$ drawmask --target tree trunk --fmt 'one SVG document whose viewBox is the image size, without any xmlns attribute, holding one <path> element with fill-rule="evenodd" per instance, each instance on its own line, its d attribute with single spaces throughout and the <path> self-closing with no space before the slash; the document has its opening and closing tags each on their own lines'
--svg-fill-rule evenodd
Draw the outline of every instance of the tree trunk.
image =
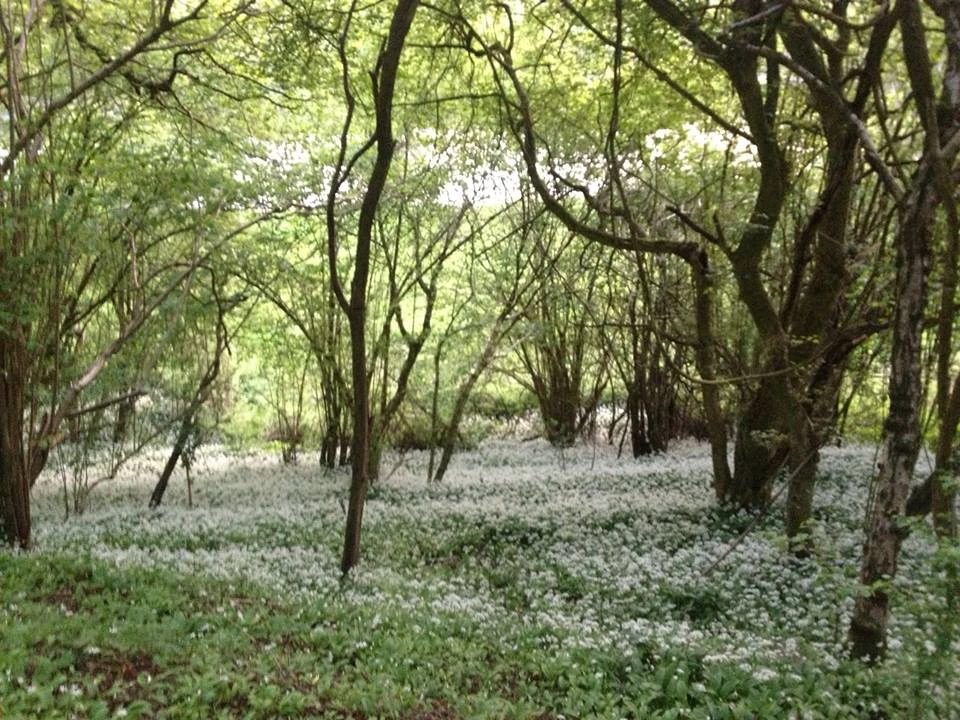
<svg viewBox="0 0 960 720">
<path fill-rule="evenodd" d="M 851 283 L 847 262 L 848 229 L 859 138 L 849 116 L 861 117 L 881 71 L 881 58 L 896 21 L 890 13 L 874 24 L 851 104 L 838 106 L 834 98 L 845 91 L 843 85 L 850 76 L 833 57 L 825 61 L 808 24 L 787 10 L 779 34 L 794 60 L 810 68 L 823 68 L 824 73 L 811 72 L 810 101 L 818 116 L 827 146 L 826 178 L 817 203 L 797 238 L 791 278 L 781 312 L 781 324 L 789 339 L 788 364 L 763 367 L 771 373 L 790 371 L 785 388 L 777 376 L 764 378 L 739 425 L 733 495 L 743 503 L 765 503 L 773 476 L 783 459 L 788 457 L 792 473 L 787 504 L 787 535 L 794 536 L 811 516 L 819 446 L 835 416 L 833 410 L 846 355 L 836 359 L 824 356 L 816 366 L 811 364 L 840 330 L 844 293 Z M 773 338 L 757 323 L 762 343 Z M 835 86 L 832 93 L 823 82 L 828 69 L 829 85 Z"/>
<path fill-rule="evenodd" d="M 849 632 L 852 655 L 874 662 L 884 657 L 890 600 L 882 582 L 895 575 L 903 530 L 897 523 L 905 511 L 913 472 L 922 440 L 919 417 L 922 400 L 922 334 L 927 295 L 927 275 L 932 257 L 931 245 L 935 208 L 938 202 L 954 202 L 949 171 L 957 157 L 957 147 L 941 148 L 941 142 L 960 131 L 960 9 L 955 2 L 933 7 L 943 20 L 947 53 L 940 99 L 936 101 L 922 8 L 915 0 L 899 0 L 896 7 L 899 12 L 905 59 L 914 100 L 925 132 L 924 151 L 903 204 L 897 239 L 897 277 L 888 415 L 885 425 L 884 457 L 870 514 L 860 579 L 869 592 L 857 598 Z M 940 390 L 941 435 L 949 427 L 941 422 L 947 418 L 946 387 L 942 382 Z M 952 233 L 957 232 L 956 207 L 946 208 Z M 936 498 L 939 476 L 935 470 L 931 495 Z"/>
<path fill-rule="evenodd" d="M 451 417 L 444 429 L 440 442 L 441 454 L 435 470 L 428 479 L 439 483 L 445 475 L 452 457 L 461 422 L 471 393 L 484 368 L 477 367 L 471 374 L 465 383 L 460 388 Z"/>
<path fill-rule="evenodd" d="M 347 432 L 342 430 L 340 437 L 338 463 L 341 468 L 347 465 L 351 462 L 350 452 L 352 445 L 352 440 Z"/>
<path fill-rule="evenodd" d="M 940 426 L 936 453 L 935 468 L 929 479 L 930 495 L 929 511 L 933 514 L 935 527 L 939 536 L 946 538 L 957 538 L 956 501 L 956 484 L 960 471 L 960 459 L 954 446 L 958 427 L 960 423 L 960 375 L 957 375 L 943 409 L 939 414 Z"/>
<path fill-rule="evenodd" d="M 326 467 L 332 469 L 336 467 L 337 463 L 337 454 L 340 442 L 338 433 L 339 425 L 338 420 L 327 420 L 327 425 L 321 445 L 320 462 Z"/>
<path fill-rule="evenodd" d="M 695 356 L 698 372 L 701 378 L 701 391 L 711 451 L 714 490 L 717 501 L 726 501 L 732 481 L 727 455 L 727 430 L 722 411 L 716 375 L 715 339 L 713 333 L 713 301 L 715 289 L 709 263 L 709 257 L 706 250 L 702 248 L 689 261 L 693 278 L 695 298 L 696 349 Z"/>
<path fill-rule="evenodd" d="M 676 435 L 676 431 L 679 424 L 677 413 L 678 408 L 675 387 L 676 379 L 671 377 L 664 369 L 665 355 L 662 347 L 658 347 L 654 352 L 648 370 L 647 389 L 652 398 L 652 412 L 648 411 L 647 431 L 651 447 L 654 453 L 668 452 L 670 442 Z"/>
<path fill-rule="evenodd" d="M 227 331 L 224 319 L 228 308 L 218 302 L 218 316 L 216 334 L 216 345 L 213 359 L 204 374 L 189 404 L 184 413 L 175 443 L 170 456 L 152 493 L 149 503 L 151 509 L 158 507 L 161 503 L 170 478 L 194 429 L 194 424 L 199 411 L 210 395 L 221 370 L 223 353 L 227 348 Z"/>
<path fill-rule="evenodd" d="M 946 246 L 943 261 L 943 272 L 937 332 L 937 406 L 938 436 L 931 502 L 934 524 L 939 537 L 954 539 L 957 535 L 955 503 L 956 494 L 955 483 L 960 469 L 954 448 L 957 428 L 960 423 L 960 373 L 955 377 L 951 390 L 954 343 L 953 327 L 956 317 L 956 295 L 958 284 L 958 263 L 960 259 L 960 219 L 958 215 L 955 177 L 949 172 L 945 163 L 938 163 L 936 176 L 938 196 L 946 215 Z M 955 86 L 960 79 L 960 48 L 953 47 L 949 54 L 949 65 L 952 71 L 954 96 L 950 99 L 955 105 L 960 103 L 960 87 Z M 954 24 L 959 20 L 954 14 L 952 28 L 947 28 L 948 46 L 960 42 L 960 28 Z M 959 120 L 950 112 L 949 103 L 941 102 L 941 109 L 947 117 L 947 127 L 955 126 Z"/>
<path fill-rule="evenodd" d="M 27 550 L 31 544 L 30 480 L 23 443 L 24 431 L 24 364 L 25 348 L 15 340 L 0 337 L 0 510 L 3 516 L 4 540 L 12 546 Z"/>
<path fill-rule="evenodd" d="M 509 331 L 514 327 L 520 316 L 516 315 L 510 317 L 511 306 L 500 313 L 487 337 L 484 349 L 479 359 L 459 388 L 451 416 L 443 431 L 440 442 L 442 452 L 434 473 L 430 476 L 431 480 L 438 482 L 442 480 L 449 466 L 459 432 L 459 428 L 466 410 L 468 402 L 477 383 L 495 359 L 497 349 Z"/>
<path fill-rule="evenodd" d="M 742 508 L 755 509 L 766 507 L 772 497 L 772 484 L 789 451 L 784 432 L 785 419 L 782 414 L 783 407 L 779 398 L 774 397 L 771 385 L 765 379 L 738 420 L 734 454 L 734 472 L 727 490 L 726 500 Z"/>
<path fill-rule="evenodd" d="M 736 248 L 727 252 L 742 300 L 755 326 L 764 351 L 761 366 L 770 369 L 756 398 L 739 424 L 735 449 L 735 468 L 730 490 L 732 499 L 744 507 L 764 506 L 769 502 L 771 480 L 779 464 L 777 460 L 780 452 L 759 433 L 771 427 L 793 428 L 802 421 L 802 407 L 792 391 L 787 376 L 789 339 L 765 285 L 761 266 L 783 208 L 787 192 L 788 176 L 786 163 L 775 126 L 775 113 L 766 106 L 757 73 L 756 58 L 738 51 L 726 58 L 724 67 L 737 94 L 746 119 L 756 142 L 760 176 L 748 225 L 741 233 Z M 769 418 L 782 418 L 782 423 L 758 421 Z M 745 26 L 740 32 L 748 35 L 755 30 Z"/>
<path fill-rule="evenodd" d="M 377 482 L 380 478 L 383 454 L 386 440 L 381 432 L 372 430 L 378 426 L 375 420 L 371 419 L 372 428 L 370 436 L 368 439 L 369 450 L 368 455 L 368 478 L 369 482 L 373 483 Z"/>
<path fill-rule="evenodd" d="M 573 387 L 566 368 L 555 368 L 545 397 L 539 398 L 543 416 L 546 439 L 555 447 L 570 447 L 575 443 L 579 405 L 579 388 Z"/>
<path fill-rule="evenodd" d="M 886 421 L 882 464 L 875 482 L 874 499 L 868 515 L 868 526 L 859 580 L 867 591 L 857 597 L 849 633 L 852 656 L 874 662 L 885 655 L 889 600 L 886 581 L 895 575 L 903 531 L 898 522 L 905 512 L 910 484 L 921 443 L 919 416 L 922 394 L 922 334 L 926 295 L 926 278 L 930 260 L 930 243 L 934 204 L 934 196 L 926 182 L 911 196 L 901 218 L 897 241 L 897 273 L 892 352 L 889 387 L 889 409 Z M 919 22 L 919 12 L 913 21 Z"/>
<path fill-rule="evenodd" d="M 646 399 L 645 376 L 648 355 L 647 351 L 647 343 L 641 342 L 642 331 L 637 316 L 637 296 L 635 293 L 628 306 L 631 353 L 631 371 L 625 403 L 625 410 L 627 415 L 632 455 L 635 459 L 653 453 L 653 448 L 649 440 L 649 431 Z"/>
<path fill-rule="evenodd" d="M 344 413 L 343 400 L 346 393 L 342 383 L 339 370 L 330 368 L 322 363 L 336 363 L 337 359 L 331 355 L 317 353 L 318 361 L 321 365 L 321 399 L 325 428 L 321 445 L 320 462 L 326 467 L 333 469 L 346 463 L 339 456 L 341 452 L 341 447 L 347 444 L 346 435 L 343 419 Z M 343 458 L 348 453 L 344 449 Z"/>
<path fill-rule="evenodd" d="M 153 491 L 149 501 L 149 509 L 155 509 L 160 505 L 173 472 L 174 471 L 192 432 L 194 419 L 192 412 L 188 410 L 182 421 L 173 449 Z"/>
<path fill-rule="evenodd" d="M 358 563 L 361 535 L 363 510 L 369 485 L 369 443 L 370 427 L 369 394 L 366 365 L 365 320 L 365 305 L 351 303 L 351 315 L 349 319 L 351 342 L 354 422 L 351 446 L 351 483 L 345 531 L 344 547 L 341 563 L 341 572 L 345 575 Z"/>
<path fill-rule="evenodd" d="M 788 427 L 782 398 L 778 399 L 776 386 L 783 381 L 778 377 L 764 378 L 739 421 L 736 449 L 735 475 L 731 491 L 736 502 L 746 507 L 764 506 L 768 501 L 774 476 L 785 459 L 789 459 L 792 479 L 787 502 L 787 534 L 792 538 L 811 515 L 820 437 L 826 429 L 810 427 L 819 409 L 830 404 L 830 397 L 820 397 L 817 393 L 838 391 L 840 384 L 833 382 L 842 372 L 843 365 L 822 367 L 832 359 L 825 357 L 815 370 L 820 383 L 791 373 L 790 381 L 808 409 L 793 432 Z M 825 127 L 829 139 L 827 177 L 818 205 L 797 241 L 798 246 L 805 248 L 812 244 L 814 265 L 809 281 L 801 288 L 806 267 L 805 250 L 798 250 L 783 316 L 791 339 L 789 351 L 790 365 L 799 368 L 807 367 L 838 330 L 839 314 L 836 309 L 849 279 L 846 269 L 846 229 L 853 183 L 853 157 L 858 144 L 842 123 L 838 128 Z"/>
<path fill-rule="evenodd" d="M 427 473 L 427 480 L 432 481 L 434 477 L 434 470 L 436 466 L 438 445 L 440 439 L 439 418 L 439 406 L 440 384 L 442 354 L 445 343 L 448 338 L 445 336 L 438 341 L 433 360 L 433 378 L 431 399 L 430 420 L 429 451 L 429 457 Z"/>
<path fill-rule="evenodd" d="M 785 520 L 786 535 L 791 540 L 791 548 L 795 555 L 806 556 L 812 549 L 812 538 L 802 533 L 812 513 L 816 475 L 819 458 L 820 438 L 808 423 L 796 428 L 789 444 L 788 456 L 790 477 L 786 503 Z"/>
<path fill-rule="evenodd" d="M 890 595 L 882 581 L 895 575 L 902 536 L 899 520 L 904 513 L 911 480 L 920 446 L 919 409 L 922 392 L 921 336 L 926 294 L 926 272 L 929 261 L 929 227 L 932 205 L 929 192 L 916 201 L 920 208 L 904 217 L 899 236 L 896 309 L 889 389 L 890 405 L 886 421 L 882 465 L 875 483 L 876 492 L 869 516 L 859 581 L 868 591 L 857 597 L 849 634 L 852 656 L 875 662 L 884 656 Z"/>
<path fill-rule="evenodd" d="M 628 391 L 626 402 L 626 411 L 628 419 L 632 456 L 637 458 L 651 454 L 653 450 L 647 436 L 646 417 L 641 397 L 641 381 L 637 376 L 640 372 L 639 368 L 634 367 L 634 379 Z"/>
<path fill-rule="evenodd" d="M 418 6 L 418 0 L 399 0 L 392 18 L 387 42 L 379 59 L 375 101 L 376 123 L 374 138 L 376 145 L 376 158 L 361 206 L 357 232 L 357 245 L 354 261 L 355 265 L 349 303 L 340 289 L 338 299 L 347 312 L 351 344 L 351 369 L 353 388 L 353 434 L 351 452 L 352 472 L 341 571 L 345 575 L 358 563 L 359 556 L 363 509 L 369 484 L 370 442 L 370 412 L 366 349 L 366 306 L 373 227 L 377 210 L 393 157 L 395 143 L 392 132 L 392 115 L 395 84 L 404 43 Z M 331 252 L 331 273 L 335 278 L 337 272 L 335 246 Z"/>
<path fill-rule="evenodd" d="M 112 439 L 115 444 L 121 444 L 125 442 L 128 436 L 130 422 L 133 418 L 135 413 L 136 401 L 135 396 L 120 402 L 117 407 L 117 412 L 112 435 Z"/>
</svg>

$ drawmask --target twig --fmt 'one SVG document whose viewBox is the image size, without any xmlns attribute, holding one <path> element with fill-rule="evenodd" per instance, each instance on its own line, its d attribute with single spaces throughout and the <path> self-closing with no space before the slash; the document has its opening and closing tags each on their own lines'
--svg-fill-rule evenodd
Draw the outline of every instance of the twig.
<svg viewBox="0 0 960 720">
<path fill-rule="evenodd" d="M 145 390 L 135 390 L 125 394 L 102 401 L 91 406 L 76 409 L 66 413 L 64 418 L 73 419 L 89 413 L 96 412 L 110 407 L 128 400 L 139 398 L 147 394 Z"/>
</svg>

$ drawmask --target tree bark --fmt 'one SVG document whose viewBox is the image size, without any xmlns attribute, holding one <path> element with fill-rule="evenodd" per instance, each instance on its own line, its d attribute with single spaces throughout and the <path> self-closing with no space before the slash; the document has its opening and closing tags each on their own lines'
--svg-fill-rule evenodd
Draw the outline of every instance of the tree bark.
<svg viewBox="0 0 960 720">
<path fill-rule="evenodd" d="M 954 445 L 960 417 L 960 373 L 950 382 L 953 345 L 953 324 L 956 312 L 957 265 L 960 253 L 960 225 L 956 204 L 955 179 L 949 170 L 956 157 L 956 147 L 945 155 L 942 143 L 956 137 L 960 129 L 960 118 L 957 111 L 960 106 L 960 11 L 954 2 L 933 6 L 935 11 L 944 21 L 947 57 L 939 102 L 934 106 L 930 61 L 923 46 L 923 26 L 916 17 L 917 13 L 911 4 L 912 25 L 905 26 L 904 33 L 913 32 L 912 52 L 908 54 L 911 81 L 924 128 L 928 136 L 927 158 L 931 163 L 938 200 L 944 207 L 947 233 L 937 332 L 937 395 L 936 399 L 938 431 L 934 471 L 910 493 L 906 507 L 907 515 L 923 515 L 933 512 L 935 527 L 942 537 L 956 536 L 955 492 L 949 486 L 959 472 Z"/>
<path fill-rule="evenodd" d="M 811 423 L 805 422 L 795 427 L 789 444 L 788 459 L 791 472 L 787 493 L 785 516 L 785 529 L 793 554 L 802 557 L 808 555 L 813 548 L 812 537 L 803 531 L 812 514 L 816 475 L 819 459 L 820 438 Z"/>
<path fill-rule="evenodd" d="M 785 432 L 785 420 L 782 415 L 782 405 L 773 395 L 772 388 L 762 389 L 766 383 L 761 382 L 761 388 L 756 391 L 745 409 L 741 411 L 737 424 L 737 432 L 734 450 L 734 473 L 725 499 L 741 508 L 756 509 L 766 507 L 772 496 L 772 485 L 777 471 L 781 468 L 788 451 Z"/>
<path fill-rule="evenodd" d="M 635 458 L 651 454 L 654 449 L 650 441 L 649 416 L 647 405 L 646 380 L 647 367 L 649 363 L 648 343 L 641 341 L 642 330 L 637 314 L 638 295 L 636 293 L 631 296 L 628 308 L 631 366 L 625 407 L 628 423 L 632 455 Z"/>
<path fill-rule="evenodd" d="M 469 400 L 476 385 L 495 359 L 498 348 L 523 316 L 523 309 L 517 309 L 526 286 L 522 286 L 519 276 L 514 279 L 516 284 L 508 299 L 490 328 L 482 353 L 466 378 L 459 386 L 451 415 L 439 439 L 441 455 L 435 469 L 428 475 L 428 479 L 438 482 L 443 479 L 451 461 L 459 431 Z M 431 450 L 431 465 L 434 454 Z"/>
<path fill-rule="evenodd" d="M 177 437 L 167 462 L 154 488 L 149 501 L 149 509 L 156 509 L 161 503 L 171 477 L 193 430 L 194 414 L 192 406 L 183 417 Z"/>
<path fill-rule="evenodd" d="M 500 317 L 489 337 L 481 357 L 459 388 L 451 416 L 445 426 L 440 439 L 441 454 L 435 470 L 430 475 L 429 479 L 438 482 L 442 480 L 449 466 L 454 450 L 461 423 L 474 388 L 494 358 L 496 350 L 503 335 Z M 511 328 L 515 323 L 510 323 Z"/>
<path fill-rule="evenodd" d="M 122 401 L 118 404 L 114 426 L 113 428 L 112 439 L 115 444 L 121 444 L 125 442 L 128 436 L 130 422 L 133 418 L 135 414 L 136 402 L 135 398 L 130 398 Z"/>
<path fill-rule="evenodd" d="M 30 480 L 23 441 L 24 435 L 25 349 L 15 338 L 9 339 L 0 335 L 0 510 L 3 516 L 4 539 L 11 546 L 29 550 L 31 542 Z"/>
<path fill-rule="evenodd" d="M 214 295 L 218 306 L 218 312 L 214 356 L 183 415 L 177 437 L 173 449 L 152 493 L 149 503 L 151 509 L 158 507 L 161 503 L 171 476 L 194 429 L 197 414 L 210 395 L 214 384 L 219 376 L 222 365 L 222 357 L 228 346 L 228 333 L 225 319 L 227 312 L 238 303 L 237 299 L 224 303 L 221 299 L 216 286 L 216 276 L 212 279 Z M 192 497 L 190 503 L 192 507 Z"/>
<path fill-rule="evenodd" d="M 727 497 L 732 480 L 727 455 L 727 430 L 722 410 L 717 382 L 715 342 L 713 331 L 714 298 L 715 288 L 706 249 L 701 248 L 689 261 L 694 282 L 697 340 L 695 356 L 701 381 L 701 391 L 711 451 L 714 491 L 718 502 Z"/>
<path fill-rule="evenodd" d="M 760 341 L 773 348 L 786 339 L 786 360 L 772 353 L 761 367 L 765 374 L 739 419 L 735 455 L 735 474 L 728 492 L 730 499 L 746 506 L 763 506 L 769 501 L 771 484 L 783 458 L 788 459 L 792 470 L 787 509 L 787 533 L 796 534 L 811 514 L 817 459 L 816 451 L 834 417 L 834 398 L 847 356 L 817 356 L 839 333 L 844 295 L 851 281 L 847 267 L 847 233 L 859 137 L 850 117 L 861 118 L 880 71 L 884 51 L 895 24 L 893 13 L 882 14 L 872 27 L 867 51 L 855 74 L 848 65 L 850 34 L 840 18 L 831 51 L 825 52 L 819 35 L 797 9 L 785 5 L 764 41 L 758 35 L 761 23 L 745 23 L 738 35 L 758 52 L 767 51 L 766 96 L 761 102 L 754 77 L 746 75 L 746 68 L 731 68 L 719 60 L 738 87 L 738 73 L 743 74 L 738 92 L 744 113 L 759 144 L 761 169 L 777 170 L 774 130 L 763 126 L 761 108 L 769 117 L 775 113 L 779 82 L 776 38 L 782 41 L 789 53 L 789 61 L 805 71 L 811 104 L 817 114 L 827 146 L 826 176 L 819 200 L 797 238 L 791 277 L 780 313 L 780 329 L 776 328 L 762 302 L 761 288 L 745 288 L 741 281 L 741 292 L 757 327 Z M 714 41 L 697 29 L 682 26 L 676 5 L 662 0 L 650 0 L 662 16 L 705 49 Z M 739 279 L 742 268 L 750 285 L 759 285 L 752 276 L 756 252 L 766 243 L 741 244 L 731 260 Z M 749 16 L 761 10 L 761 3 L 741 2 L 739 8 Z M 845 102 L 846 83 L 855 76 L 857 80 L 853 100 Z M 776 197 L 776 184 L 771 181 L 769 198 Z"/>
<path fill-rule="evenodd" d="M 941 538 L 954 538 L 958 535 L 955 505 L 956 493 L 955 483 L 960 470 L 955 452 L 956 429 L 960 423 L 960 373 L 955 377 L 951 390 L 954 343 L 953 327 L 956 313 L 956 293 L 958 285 L 958 263 L 960 259 L 960 219 L 957 206 L 956 178 L 945 158 L 940 158 L 935 164 L 935 184 L 939 201 L 943 208 L 946 221 L 946 246 L 944 254 L 937 336 L 937 410 L 938 432 L 934 478 L 932 483 L 931 506 L 935 528 Z M 939 12 L 944 19 L 947 53 L 943 91 L 935 113 L 939 144 L 946 139 L 946 134 L 956 132 L 960 123 L 957 113 L 960 102 L 960 13 L 955 4 L 941 6 Z"/>
<path fill-rule="evenodd" d="M 889 613 L 889 594 L 884 582 L 895 575 L 902 536 L 899 520 L 904 515 L 907 497 L 920 445 L 919 409 L 922 390 L 921 338 L 926 296 L 926 275 L 929 264 L 930 225 L 932 220 L 933 198 L 929 191 L 923 191 L 913 199 L 913 206 L 903 217 L 898 235 L 896 304 L 889 388 L 890 405 L 885 425 L 882 466 L 875 482 L 874 502 L 869 512 L 868 527 L 860 573 L 860 583 L 867 589 L 866 593 L 857 597 L 849 633 L 852 656 L 874 662 L 882 658 L 885 652 L 887 622 Z"/>
<path fill-rule="evenodd" d="M 353 389 L 353 434 L 351 448 L 351 485 L 340 571 L 345 575 L 357 564 L 359 557 L 363 510 L 369 485 L 370 441 L 371 428 L 369 388 L 366 352 L 366 336 L 367 292 L 373 228 L 376 213 L 392 161 L 395 145 L 392 130 L 392 116 L 395 86 L 402 50 L 418 6 L 418 0 L 399 0 L 393 15 L 386 45 L 378 63 L 379 72 L 376 76 L 376 124 L 375 128 L 376 158 L 362 203 L 358 223 L 355 263 L 347 312 L 351 344 L 351 369 Z M 331 272 L 336 273 L 335 263 Z"/>
<path fill-rule="evenodd" d="M 868 525 L 859 580 L 867 591 L 857 597 L 848 636 L 853 656 L 875 663 L 885 656 L 889 611 L 889 595 L 886 584 L 896 573 L 898 556 L 903 536 L 900 520 L 905 513 L 910 485 L 922 439 L 919 418 L 922 396 L 922 337 L 934 215 L 937 199 L 932 180 L 939 162 L 952 162 L 956 152 L 945 158 L 942 154 L 936 119 L 932 112 L 934 91 L 921 10 L 916 0 L 899 0 L 897 4 L 909 78 L 925 134 L 925 147 L 902 207 L 896 241 L 896 299 L 889 387 L 889 408 L 885 426 L 882 467 L 876 479 L 873 504 L 868 513 Z M 955 109 L 958 101 L 949 83 L 945 83 L 945 94 L 950 94 Z M 954 55 L 960 48 L 952 47 L 949 54 Z M 956 34 L 948 32 L 946 37 L 956 39 Z"/>
</svg>

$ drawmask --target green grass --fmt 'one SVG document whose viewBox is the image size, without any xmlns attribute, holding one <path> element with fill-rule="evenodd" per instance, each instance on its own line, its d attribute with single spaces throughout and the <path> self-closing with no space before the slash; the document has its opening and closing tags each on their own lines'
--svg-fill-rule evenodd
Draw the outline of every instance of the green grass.
<svg viewBox="0 0 960 720">
<path fill-rule="evenodd" d="M 270 598 L 252 588 L 191 580 L 159 571 L 122 570 L 75 557 L 47 556 L 3 556 L 3 701 L 4 718 L 90 717 L 271 717 L 553 717 L 561 712 L 589 717 L 639 714 L 693 706 L 707 712 L 715 705 L 717 716 L 748 717 L 744 699 L 750 695 L 749 678 L 733 673 L 724 678 L 709 678 L 695 659 L 664 659 L 647 650 L 630 665 L 601 653 L 559 652 L 555 638 L 529 636 L 521 643 L 503 644 L 482 635 L 464 618 L 423 618 L 414 613 L 372 617 L 368 608 L 337 602 L 327 605 L 292 604 Z M 716 679 L 717 687 L 699 693 L 691 685 Z"/>
<path fill-rule="evenodd" d="M 911 700 L 894 684 L 907 675 L 902 670 L 870 671 L 849 662 L 828 673 L 810 657 L 772 677 L 760 677 L 733 664 L 706 663 L 695 654 L 664 654 L 659 647 L 638 647 L 631 657 L 567 645 L 562 635 L 504 628 L 500 636 L 462 616 L 396 610 L 385 616 L 369 605 L 349 601 L 347 592 L 313 604 L 279 599 L 256 587 L 183 576 L 165 571 L 119 568 L 73 555 L 0 555 L 0 629 L 0 717 L 29 719 L 138 717 L 159 718 L 620 718 L 868 718 L 865 704 L 888 708 L 888 717 L 940 717 L 932 714 L 909 715 Z M 717 612 L 716 597 L 672 589 L 660 590 L 677 611 L 692 618 Z"/>
<path fill-rule="evenodd" d="M 707 576 L 704 572 L 746 525 L 746 516 L 714 508 L 698 477 L 697 457 L 684 472 L 662 469 L 667 460 L 646 464 L 608 462 L 594 471 L 591 455 L 570 453 L 561 471 L 545 455 L 480 457 L 453 482 L 430 486 L 407 474 L 381 487 L 368 512 L 364 560 L 355 576 L 340 584 L 333 571 L 341 524 L 337 486 L 305 465 L 296 470 L 229 455 L 216 460 L 223 473 L 199 475 L 199 508 L 185 509 L 175 494 L 160 513 L 148 513 L 132 500 L 147 494 L 151 473 L 105 492 L 90 515 L 57 521 L 55 495 L 39 502 L 40 550 L 26 555 L 0 551 L 0 718 L 353 718 L 428 719 L 747 718 L 948 720 L 958 716 L 957 617 L 947 598 L 958 561 L 956 550 L 935 551 L 920 527 L 906 547 L 894 595 L 891 661 L 873 669 L 845 659 L 842 645 L 855 583 L 860 466 L 864 460 L 842 456 L 829 460 L 821 486 L 816 558 L 798 562 L 782 552 L 782 523 L 772 513 L 722 566 Z"/>
</svg>

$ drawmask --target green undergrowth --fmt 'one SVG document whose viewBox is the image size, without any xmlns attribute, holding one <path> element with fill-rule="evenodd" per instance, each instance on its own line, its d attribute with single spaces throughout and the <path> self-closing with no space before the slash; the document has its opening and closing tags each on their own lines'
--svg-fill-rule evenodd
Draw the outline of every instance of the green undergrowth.
<svg viewBox="0 0 960 720">
<path fill-rule="evenodd" d="M 87 513 L 64 518 L 59 479 L 43 477 L 34 491 L 37 551 L 22 556 L 0 549 L 0 717 L 329 718 L 440 719 L 735 718 L 952 720 L 960 691 L 956 551 L 940 550 L 926 522 L 918 524 L 903 545 L 897 576 L 888 586 L 892 613 L 889 660 L 873 670 L 848 659 L 845 640 L 856 591 L 864 505 L 876 454 L 869 448 L 825 449 L 810 537 L 813 556 L 797 560 L 787 551 L 780 508 L 759 516 L 717 507 L 709 484 L 710 456 L 702 446 L 686 445 L 669 454 L 635 461 L 606 446 L 577 446 L 559 454 L 545 444 L 503 441 L 460 455 L 448 482 L 426 482 L 426 453 L 391 456 L 365 510 L 362 562 L 344 583 L 337 574 L 348 475 L 319 469 L 315 457 L 304 455 L 298 465 L 282 465 L 274 457 L 210 449 L 198 458 L 190 504 L 182 482 L 173 482 L 159 511 L 145 506 L 167 454 L 159 451 L 96 490 Z"/>
<path fill-rule="evenodd" d="M 951 705 L 924 706 L 924 673 L 940 673 L 943 664 L 909 668 L 894 662 L 873 671 L 847 661 L 827 670 L 816 656 L 793 650 L 774 671 L 761 675 L 735 663 L 707 662 L 695 653 L 678 652 L 669 642 L 643 644 L 626 653 L 581 646 L 563 630 L 506 623 L 499 629 L 474 621 L 468 613 L 357 602 L 348 580 L 342 590 L 314 600 L 289 600 L 261 586 L 240 581 L 218 581 L 163 570 L 116 566 L 76 555 L 0 553 L 0 717 L 7 718 L 375 718 L 538 718 L 871 718 L 948 717 Z M 682 588 L 659 588 L 665 604 L 688 616 L 711 618 L 721 611 L 719 599 L 709 592 Z M 483 549 L 494 541 L 480 533 L 467 535 L 458 548 L 442 548 L 444 553 Z M 566 578 L 568 601 L 577 602 L 575 579 Z M 511 541 L 522 544 L 526 530 L 511 526 Z M 516 587 L 522 578 L 507 577 L 502 587 Z"/>
</svg>

